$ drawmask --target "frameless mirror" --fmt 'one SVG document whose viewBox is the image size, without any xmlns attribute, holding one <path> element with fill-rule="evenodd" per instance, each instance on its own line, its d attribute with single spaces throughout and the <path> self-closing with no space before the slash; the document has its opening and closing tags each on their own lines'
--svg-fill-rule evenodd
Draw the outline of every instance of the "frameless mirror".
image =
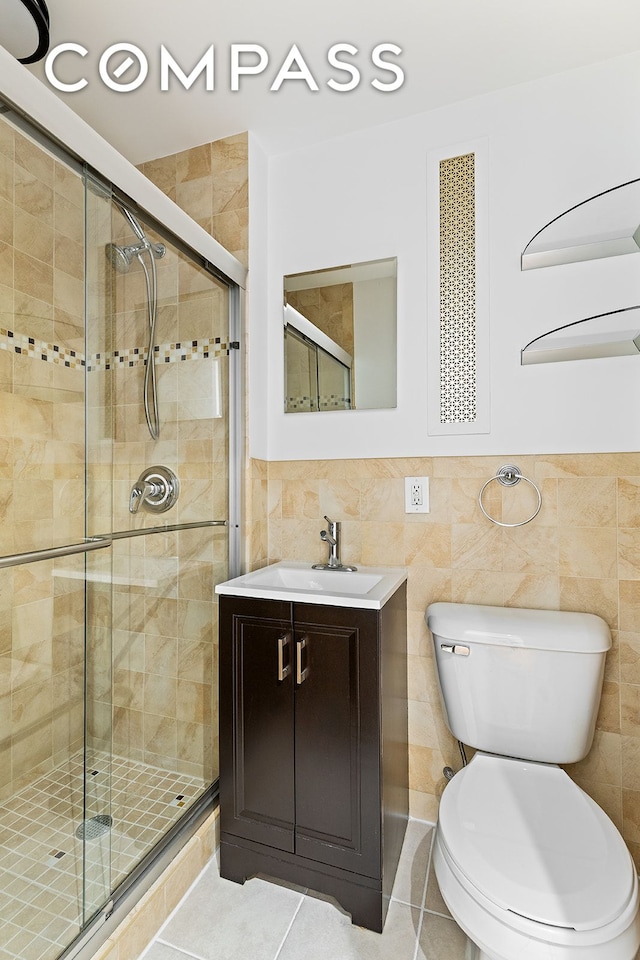
<svg viewBox="0 0 640 960">
<path fill-rule="evenodd" d="M 396 289 L 397 259 L 391 258 L 284 276 L 284 356 L 285 362 L 284 407 L 286 413 L 337 410 L 394 408 L 396 404 L 397 380 L 396 317 Z"/>
</svg>

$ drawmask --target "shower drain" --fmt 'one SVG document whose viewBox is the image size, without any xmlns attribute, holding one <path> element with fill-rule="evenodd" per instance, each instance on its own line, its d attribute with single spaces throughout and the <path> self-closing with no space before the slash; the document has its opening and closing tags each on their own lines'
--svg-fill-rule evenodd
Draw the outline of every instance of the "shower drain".
<svg viewBox="0 0 640 960">
<path fill-rule="evenodd" d="M 97 815 L 87 820 L 85 820 L 80 824 L 75 833 L 76 838 L 80 839 L 91 840 L 95 839 L 109 832 L 114 821 L 110 815 Z"/>
</svg>

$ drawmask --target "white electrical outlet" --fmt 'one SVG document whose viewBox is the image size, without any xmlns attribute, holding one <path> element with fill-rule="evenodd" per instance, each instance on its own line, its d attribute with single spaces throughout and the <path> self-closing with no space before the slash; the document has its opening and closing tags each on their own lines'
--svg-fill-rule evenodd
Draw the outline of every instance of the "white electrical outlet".
<svg viewBox="0 0 640 960">
<path fill-rule="evenodd" d="M 405 477 L 405 513 L 429 513 L 429 477 Z"/>
</svg>

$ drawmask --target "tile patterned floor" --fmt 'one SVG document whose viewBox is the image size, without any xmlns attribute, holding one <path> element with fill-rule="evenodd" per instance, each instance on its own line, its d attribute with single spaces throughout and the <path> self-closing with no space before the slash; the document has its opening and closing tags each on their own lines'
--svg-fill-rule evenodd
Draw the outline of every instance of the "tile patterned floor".
<svg viewBox="0 0 640 960">
<path fill-rule="evenodd" d="M 0 960 L 54 960 L 79 932 L 83 914 L 88 919 L 109 897 L 111 892 L 204 788 L 203 782 L 181 774 L 173 773 L 123 758 L 114 758 L 111 764 L 97 759 L 88 776 L 87 816 L 111 813 L 114 828 L 93 839 L 75 835 L 84 817 L 83 756 L 78 753 L 62 767 L 52 771 L 0 805 Z"/>
<path fill-rule="evenodd" d="M 349 917 L 331 901 L 256 877 L 242 886 L 220 878 L 216 861 L 210 864 L 142 956 L 147 960 L 366 960 L 465 960 L 466 937 L 451 918 L 440 895 L 431 864 L 431 854 L 434 826 L 420 821 L 410 821 L 408 827 L 385 928 L 381 935 L 352 925 Z"/>
</svg>

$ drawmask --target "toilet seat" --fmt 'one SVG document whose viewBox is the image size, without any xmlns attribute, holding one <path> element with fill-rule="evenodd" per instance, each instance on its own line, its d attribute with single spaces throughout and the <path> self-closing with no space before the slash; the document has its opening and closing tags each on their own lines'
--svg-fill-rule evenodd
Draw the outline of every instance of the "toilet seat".
<svg viewBox="0 0 640 960">
<path fill-rule="evenodd" d="M 618 831 L 603 811 L 557 766 L 479 753 L 448 785 L 441 800 L 438 831 L 443 852 L 472 897 L 475 891 L 486 909 L 492 903 L 498 916 L 510 915 L 517 927 L 519 918 L 549 928 L 564 931 L 596 931 L 621 918 L 637 893 L 635 870 L 630 855 Z"/>
</svg>

